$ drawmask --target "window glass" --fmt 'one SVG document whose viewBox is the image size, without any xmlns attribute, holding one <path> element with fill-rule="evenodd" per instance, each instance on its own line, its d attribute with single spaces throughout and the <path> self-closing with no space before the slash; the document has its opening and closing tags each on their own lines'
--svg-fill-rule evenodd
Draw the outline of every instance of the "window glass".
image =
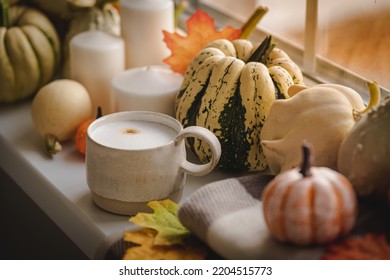
<svg viewBox="0 0 390 280">
<path fill-rule="evenodd" d="M 239 0 L 241 1 L 233 0 L 198 0 L 199 3 L 204 4 L 208 6 L 210 6 L 228 15 L 237 19 L 244 19 L 250 16 L 251 12 L 252 13 L 255 6 L 255 0 Z"/>
<path fill-rule="evenodd" d="M 269 10 L 262 21 L 259 23 L 260 28 L 264 29 L 270 33 L 279 35 L 285 39 L 290 41 L 303 47 L 303 42 L 304 38 L 302 35 L 304 34 L 305 26 L 306 0 L 256 0 L 256 5 L 261 5 L 267 7 Z"/>
<path fill-rule="evenodd" d="M 386 0 L 320 0 L 318 6 L 317 53 L 322 56 L 359 75 L 366 79 L 375 80 L 384 87 L 390 90 L 390 1 Z"/>
<path fill-rule="evenodd" d="M 210 6 L 232 17 L 244 21 L 250 16 L 258 5 L 266 6 L 269 10 L 268 12 L 261 21 L 258 26 L 267 33 L 276 34 L 284 39 L 290 40 L 302 46 L 303 46 L 303 40 L 302 36 L 305 24 L 305 0 L 239 0 L 241 1 L 233 0 L 199 0 L 200 3 Z"/>
<path fill-rule="evenodd" d="M 318 17 L 315 50 L 318 57 L 330 62 L 342 71 L 352 73 L 361 78 L 376 81 L 388 91 L 390 86 L 390 0 L 318 0 Z M 231 17 L 244 21 L 250 16 L 256 6 L 261 5 L 268 7 L 269 11 L 259 24 L 260 29 L 268 33 L 274 34 L 303 50 L 305 45 L 306 0 L 198 0 L 195 1 L 212 7 Z M 316 0 L 307 0 L 313 2 Z"/>
</svg>

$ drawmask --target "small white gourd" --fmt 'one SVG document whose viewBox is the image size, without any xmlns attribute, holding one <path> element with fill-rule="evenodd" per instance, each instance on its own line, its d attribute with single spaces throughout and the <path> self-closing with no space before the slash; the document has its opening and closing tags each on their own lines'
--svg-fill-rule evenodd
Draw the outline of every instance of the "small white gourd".
<svg viewBox="0 0 390 280">
<path fill-rule="evenodd" d="M 312 167 L 311 164 L 313 158 L 310 144 L 304 143 L 302 147 L 302 161 L 301 166 L 284 172 L 277 175 L 272 181 L 268 183 L 262 194 L 262 201 L 264 218 L 268 228 L 274 237 L 281 242 L 286 242 L 300 245 L 321 244 L 333 241 L 338 238 L 346 235 L 353 227 L 355 223 L 357 214 L 357 202 L 356 195 L 350 182 L 341 174 L 331 169 L 324 167 Z"/>
<path fill-rule="evenodd" d="M 31 109 L 33 123 L 37 131 L 44 140 L 46 151 L 50 154 L 55 154 L 61 150 L 61 146 L 60 142 L 71 139 L 75 134 L 77 127 L 84 121 L 92 117 L 92 103 L 89 94 L 83 85 L 76 81 L 65 79 L 61 79 L 52 82 L 42 87 L 34 98 Z"/>
</svg>

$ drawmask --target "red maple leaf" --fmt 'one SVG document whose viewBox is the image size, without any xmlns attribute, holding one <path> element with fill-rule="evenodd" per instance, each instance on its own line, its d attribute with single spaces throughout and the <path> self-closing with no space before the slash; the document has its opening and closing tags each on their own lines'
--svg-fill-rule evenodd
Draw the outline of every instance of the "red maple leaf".
<svg viewBox="0 0 390 280">
<path fill-rule="evenodd" d="M 184 74 L 188 66 L 199 51 L 208 43 L 218 39 L 224 39 L 233 40 L 238 38 L 241 32 L 241 29 L 235 29 L 230 26 L 228 26 L 221 30 L 217 30 L 214 23 L 214 19 L 205 12 L 199 9 L 186 21 L 187 31 L 187 36 L 183 36 L 176 32 L 172 33 L 163 30 L 164 37 L 164 41 L 171 51 L 171 55 L 163 60 L 165 63 L 171 66 L 172 70 L 179 73 Z"/>
<path fill-rule="evenodd" d="M 330 260 L 390 260 L 390 246 L 386 239 L 384 235 L 377 235 L 370 233 L 368 233 L 363 236 L 359 237 L 350 237 L 338 242 L 333 243 L 327 246 L 326 252 L 321 259 Z"/>
</svg>

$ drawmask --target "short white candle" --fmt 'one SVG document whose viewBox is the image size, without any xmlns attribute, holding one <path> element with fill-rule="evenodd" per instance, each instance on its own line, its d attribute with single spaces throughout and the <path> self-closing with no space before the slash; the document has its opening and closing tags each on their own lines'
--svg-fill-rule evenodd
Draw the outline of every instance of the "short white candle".
<svg viewBox="0 0 390 280">
<path fill-rule="evenodd" d="M 155 66 L 139 67 L 130 69 L 117 74 L 112 80 L 112 89 L 116 102 L 116 111 L 151 111 L 163 113 L 172 116 L 174 115 L 174 107 L 175 97 L 179 90 L 183 81 L 183 77 L 181 74 L 175 73 L 167 67 L 154 65 Z"/>
<path fill-rule="evenodd" d="M 178 133 L 172 128 L 164 124 L 156 122 L 131 120 L 132 121 L 122 121 L 107 123 L 98 127 L 93 131 L 91 136 L 93 140 L 102 145 L 113 148 L 127 150 L 141 150 L 153 148 L 161 146 L 173 141 Z"/>
<path fill-rule="evenodd" d="M 122 38 L 102 31 L 87 31 L 74 36 L 70 42 L 70 72 L 71 78 L 78 81 L 84 85 L 88 91 L 91 97 L 94 113 L 99 105 L 104 115 L 114 112 L 115 108 L 115 103 L 111 94 L 110 85 L 112 78 L 118 73 L 125 69 L 125 63 L 124 42 Z"/>
<path fill-rule="evenodd" d="M 125 42 L 126 62 L 126 68 L 159 64 L 163 64 L 163 59 L 169 56 L 170 52 L 163 40 L 163 30 L 170 32 L 174 32 L 174 4 L 172 0 L 120 0 L 121 29 L 121 33 Z"/>
</svg>

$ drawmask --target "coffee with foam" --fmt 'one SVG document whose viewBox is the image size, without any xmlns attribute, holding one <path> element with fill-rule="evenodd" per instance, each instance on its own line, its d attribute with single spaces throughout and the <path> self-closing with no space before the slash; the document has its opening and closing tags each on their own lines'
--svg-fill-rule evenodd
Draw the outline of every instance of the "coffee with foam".
<svg viewBox="0 0 390 280">
<path fill-rule="evenodd" d="M 121 121 L 108 123 L 95 129 L 91 135 L 93 140 L 102 145 L 113 148 L 129 150 L 140 150 L 153 148 L 161 146 L 173 141 L 178 133 L 172 128 L 164 124 L 160 123 L 136 120 L 131 120 L 127 121 Z"/>
</svg>

